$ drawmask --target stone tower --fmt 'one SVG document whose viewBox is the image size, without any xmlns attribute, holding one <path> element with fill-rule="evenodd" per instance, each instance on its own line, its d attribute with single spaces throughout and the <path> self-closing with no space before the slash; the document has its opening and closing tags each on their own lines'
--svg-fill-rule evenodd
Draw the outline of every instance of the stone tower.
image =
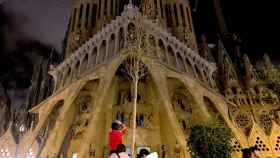
<svg viewBox="0 0 280 158">
<path fill-rule="evenodd" d="M 65 57 L 68 57 L 71 53 L 82 45 L 87 40 L 92 37 L 106 25 L 109 24 L 112 20 L 121 15 L 124 10 L 125 6 L 129 3 L 129 0 L 73 0 L 71 14 L 69 23 L 68 28 Z M 132 0 L 133 5 L 137 6 L 142 14 L 146 16 L 154 22 L 159 24 L 163 28 L 191 47 L 195 49 L 196 45 L 193 26 L 192 21 L 190 7 L 188 1 L 180 0 Z"/>
<path fill-rule="evenodd" d="M 144 147 L 159 153 L 160 158 L 191 158 L 191 152 L 187 144 L 192 124 L 216 120 L 217 118 L 231 130 L 234 137 L 232 141 L 233 145 L 232 158 L 241 158 L 241 148 L 255 146 L 259 148 L 261 157 L 267 157 L 278 158 L 280 154 L 279 115 L 280 107 L 278 98 L 273 91 L 263 85 L 247 55 L 240 61 L 243 71 L 239 71 L 225 48 L 222 40 L 217 41 L 216 48 L 209 48 L 206 39 L 202 40 L 201 48 L 198 49 L 192 21 L 190 7 L 187 1 L 179 0 L 74 0 L 72 8 L 66 43 L 65 60 L 48 72 L 52 76 L 53 90 L 51 96 L 37 102 L 38 104 L 28 111 L 36 116 L 36 122 L 31 123 L 32 128 L 25 130 L 19 128 L 19 142 L 15 142 L 11 135 L 10 128 L 6 125 L 0 140 L 0 154 L 8 154 L 14 157 L 22 156 L 77 158 L 108 158 L 108 135 L 112 121 L 117 119 L 125 123 L 129 127 L 129 132 L 124 138 L 124 143 L 130 150 L 132 141 L 133 107 L 132 99 L 137 95 L 136 132 L 136 148 L 139 149 Z M 132 61 L 132 57 L 144 66 L 146 73 L 136 86 L 132 84 L 131 78 L 125 68 Z M 35 83 L 31 87 L 43 87 Z M 266 67 L 270 64 L 267 58 Z M 137 87 L 137 93 L 132 90 Z M 216 55 L 211 54 L 216 50 Z M 33 92 L 30 96 L 31 101 Z"/>
</svg>

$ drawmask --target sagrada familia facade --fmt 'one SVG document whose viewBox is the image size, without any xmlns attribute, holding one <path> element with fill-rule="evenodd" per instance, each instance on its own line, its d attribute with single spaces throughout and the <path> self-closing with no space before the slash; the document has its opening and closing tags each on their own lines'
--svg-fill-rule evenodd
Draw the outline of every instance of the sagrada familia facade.
<svg viewBox="0 0 280 158">
<path fill-rule="evenodd" d="M 64 61 L 53 68 L 49 60 L 43 60 L 35 67 L 28 99 L 23 111 L 11 116 L 10 107 L 5 92 L 1 92 L 0 139 L 0 158 L 34 157 L 43 158 L 99 158 L 108 156 L 107 137 L 112 121 L 118 119 L 122 121 L 131 129 L 132 125 L 132 109 L 133 86 L 130 79 L 124 70 L 125 63 L 131 54 L 139 53 L 137 57 L 145 67 L 146 75 L 139 80 L 137 96 L 137 124 L 136 147 L 147 147 L 159 153 L 160 158 L 190 158 L 191 156 L 187 143 L 190 128 L 192 124 L 214 120 L 222 121 L 232 132 L 234 137 L 233 142 L 232 158 L 241 158 L 241 148 L 252 146 L 258 146 L 260 158 L 280 158 L 280 105 L 277 93 L 265 84 L 267 80 L 279 84 L 280 73 L 273 65 L 268 56 L 264 55 L 264 63 L 259 71 L 252 65 L 248 56 L 240 50 L 238 37 L 232 33 L 220 34 L 220 38 L 214 45 L 210 45 L 204 36 L 198 41 L 193 26 L 190 3 L 184 0 L 143 0 L 139 1 L 119 0 L 73 0 L 72 9 L 65 44 Z M 129 147 L 132 137 L 132 133 L 130 129 L 128 134 L 124 139 L 125 144 Z"/>
</svg>

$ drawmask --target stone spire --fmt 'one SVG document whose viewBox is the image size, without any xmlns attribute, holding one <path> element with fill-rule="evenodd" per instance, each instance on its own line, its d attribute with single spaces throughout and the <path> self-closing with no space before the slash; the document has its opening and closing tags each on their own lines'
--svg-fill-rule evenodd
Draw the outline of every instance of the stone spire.
<svg viewBox="0 0 280 158">
<path fill-rule="evenodd" d="M 257 80 L 257 76 L 254 68 L 249 59 L 248 55 L 246 54 L 244 54 L 243 59 L 244 64 L 245 68 L 245 82 L 247 82 L 247 83 L 251 81 L 255 81 Z"/>
<path fill-rule="evenodd" d="M 202 44 L 201 42 L 200 49 L 200 55 L 205 59 L 211 62 L 215 62 L 213 55 L 210 48 L 209 47 L 207 42 L 206 39 L 205 35 L 202 35 L 201 38 Z"/>
<path fill-rule="evenodd" d="M 214 6 L 214 8 L 215 12 L 219 27 L 221 35 L 222 34 L 223 36 L 223 34 L 227 34 L 228 32 L 228 31 L 225 20 L 224 16 L 222 12 L 220 1 L 221 0 L 213 0 Z"/>
<path fill-rule="evenodd" d="M 266 54 L 263 56 L 264 66 L 262 69 L 263 72 L 262 72 L 264 79 L 269 80 L 279 81 L 280 74 L 278 70 L 278 69 L 275 68 L 271 61 L 269 56 Z"/>
<path fill-rule="evenodd" d="M 223 90 L 225 91 L 229 88 L 234 87 L 240 87 L 238 77 L 234 66 L 231 59 L 228 54 L 224 47 L 224 46 L 220 39 L 218 43 L 218 65 L 220 68 L 220 74 L 219 76 L 221 77 L 220 80 L 222 83 Z"/>
<path fill-rule="evenodd" d="M 272 64 L 269 56 L 267 55 L 269 54 L 264 54 L 263 58 L 264 62 L 264 65 L 266 69 L 272 69 L 273 68 L 273 64 Z"/>
</svg>

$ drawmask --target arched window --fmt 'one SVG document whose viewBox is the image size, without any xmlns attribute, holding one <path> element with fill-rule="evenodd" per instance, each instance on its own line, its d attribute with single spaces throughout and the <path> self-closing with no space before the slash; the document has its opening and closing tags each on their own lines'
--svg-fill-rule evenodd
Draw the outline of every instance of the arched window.
<svg viewBox="0 0 280 158">
<path fill-rule="evenodd" d="M 73 74 L 73 79 L 77 78 L 79 76 L 80 70 L 80 61 L 78 61 L 75 66 L 75 71 L 74 69 L 75 72 Z"/>
<path fill-rule="evenodd" d="M 158 53 L 160 57 L 160 58 L 162 61 L 163 62 L 167 62 L 166 52 L 164 44 L 162 40 L 160 38 L 158 42 L 159 46 L 160 52 Z"/>
<path fill-rule="evenodd" d="M 106 59 L 106 42 L 107 41 L 103 40 L 99 50 L 99 54 L 97 55 L 99 55 L 98 64 L 104 62 Z"/>
<path fill-rule="evenodd" d="M 177 54 L 178 66 L 178 68 L 182 71 L 186 71 L 185 68 L 184 62 L 182 57 L 180 53 L 179 52 L 175 53 Z"/>
<path fill-rule="evenodd" d="M 203 77 L 200 70 L 197 66 L 196 64 L 195 66 L 195 70 L 198 77 L 201 81 L 203 81 Z"/>
<path fill-rule="evenodd" d="M 120 49 L 124 48 L 124 39 L 125 41 L 124 37 L 125 39 L 124 30 L 123 28 L 120 28 L 119 35 L 119 40 L 118 38 L 119 42 L 119 47 Z"/>
<path fill-rule="evenodd" d="M 80 70 L 80 74 L 81 74 L 87 70 L 88 62 L 88 54 L 86 54 L 85 57 L 84 57 L 82 62 L 82 66 Z"/>
<path fill-rule="evenodd" d="M 188 71 L 189 72 L 192 74 L 193 74 L 193 68 L 191 63 L 189 59 L 187 57 L 186 60 L 185 60 L 187 65 Z"/>
<path fill-rule="evenodd" d="M 115 51 L 115 34 L 111 34 L 109 42 L 109 58 L 113 57 L 114 56 L 116 52 Z"/>
<path fill-rule="evenodd" d="M 69 67 L 64 80 L 65 80 L 64 84 L 68 84 L 71 80 L 72 76 L 71 75 L 71 71 L 72 71 L 70 67 Z"/>
<path fill-rule="evenodd" d="M 96 64 L 97 56 L 97 47 L 94 47 L 91 57 L 91 64 L 89 65 L 92 65 L 93 68 Z"/>
<path fill-rule="evenodd" d="M 168 55 L 169 63 L 171 66 L 176 67 L 177 66 L 176 61 L 175 55 L 173 50 L 171 46 L 168 46 Z"/>
</svg>

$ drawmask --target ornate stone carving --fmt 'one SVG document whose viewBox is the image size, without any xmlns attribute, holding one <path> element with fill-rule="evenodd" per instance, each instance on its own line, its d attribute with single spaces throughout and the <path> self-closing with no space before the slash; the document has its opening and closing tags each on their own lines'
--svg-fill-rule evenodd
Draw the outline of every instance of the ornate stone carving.
<svg viewBox="0 0 280 158">
<path fill-rule="evenodd" d="M 104 27 L 101 31 L 97 33 L 90 39 L 73 53 L 62 63 L 49 73 L 55 77 L 57 84 L 55 89 L 56 91 L 62 87 L 67 86 L 70 82 L 65 83 L 65 81 L 57 81 L 58 80 L 65 80 L 72 77 L 70 76 L 64 75 L 64 77 L 60 78 L 57 77 L 58 74 L 62 74 L 67 70 L 79 59 L 86 54 L 88 54 L 92 51 L 95 46 L 99 46 L 101 41 L 105 41 L 110 38 L 111 34 L 119 33 L 122 29 L 123 33 L 130 32 L 125 38 L 118 38 L 118 40 L 124 39 L 126 41 L 122 42 L 129 44 L 127 37 L 131 38 L 131 41 L 135 36 L 135 32 L 131 32 L 126 29 L 129 29 L 128 24 L 133 23 L 137 27 L 139 26 L 144 27 L 139 31 L 135 31 L 141 33 L 141 45 L 149 45 L 143 41 L 147 38 L 146 35 L 150 34 L 155 37 L 164 41 L 165 47 L 169 46 L 179 49 L 181 54 L 185 54 L 187 59 L 194 62 L 194 64 L 204 69 L 205 72 L 209 73 L 208 77 L 213 75 L 211 74 L 216 70 L 216 66 L 212 63 L 210 63 L 201 57 L 194 51 L 190 49 L 192 46 L 189 47 L 175 38 L 169 33 L 164 29 L 157 24 L 152 21 L 141 15 L 137 8 L 129 6 L 131 7 L 126 7 L 122 15 L 118 17 L 109 24 Z M 105 61 L 99 61 L 98 64 L 103 63 L 110 60 L 106 57 Z M 115 58 L 119 56 L 113 56 L 110 58 Z M 72 71 L 70 71 L 69 75 L 71 75 Z M 192 34 L 188 33 L 187 36 Z M 81 72 L 80 74 L 85 74 Z"/>
<path fill-rule="evenodd" d="M 155 8 L 153 4 L 153 1 L 149 0 L 144 0 L 142 7 L 143 14 L 145 15 L 150 19 L 156 19 L 156 13 Z"/>
<path fill-rule="evenodd" d="M 238 128 L 239 128 L 248 136 L 250 133 L 251 129 L 253 125 L 253 121 L 252 114 L 250 110 L 241 109 L 237 107 L 235 107 L 231 105 L 229 105 L 229 115 L 232 121 L 234 121 Z"/>
<path fill-rule="evenodd" d="M 235 116 L 234 120 L 238 127 L 241 128 L 246 135 L 249 135 L 250 132 L 252 127 L 253 123 L 251 116 L 251 113 L 249 112 L 243 111 L 239 111 L 239 113 Z"/>
<path fill-rule="evenodd" d="M 257 116 L 256 117 L 258 122 L 263 129 L 266 134 L 269 135 L 270 135 L 272 127 L 273 113 L 272 111 L 268 110 L 259 110 L 257 111 L 256 112 Z"/>
<path fill-rule="evenodd" d="M 91 114 L 92 108 L 91 104 L 92 99 L 90 95 L 87 91 L 86 93 L 81 93 L 77 98 L 75 102 L 77 107 L 78 107 L 78 112 L 76 116 L 73 124 L 73 128 L 74 134 L 73 138 L 76 139 L 82 136 L 84 132 L 84 131 L 89 123 L 89 121 Z"/>
<path fill-rule="evenodd" d="M 189 128 L 192 114 L 192 102 L 193 104 L 191 97 L 188 95 L 183 94 L 185 93 L 176 92 L 173 96 L 172 101 L 172 105 L 173 109 L 175 112 L 180 125 L 186 135 Z"/>
</svg>

